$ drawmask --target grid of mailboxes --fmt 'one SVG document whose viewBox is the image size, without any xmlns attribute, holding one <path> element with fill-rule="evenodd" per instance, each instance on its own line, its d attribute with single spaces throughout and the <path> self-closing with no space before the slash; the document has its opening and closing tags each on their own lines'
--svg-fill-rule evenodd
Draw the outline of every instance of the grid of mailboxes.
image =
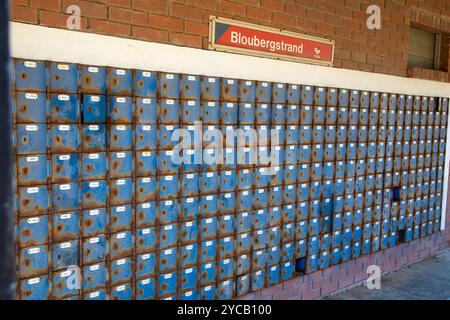
<svg viewBox="0 0 450 320">
<path fill-rule="evenodd" d="M 448 104 L 448 99 L 256 81 L 15 59 L 12 92 L 17 189 L 16 198 L 18 299 L 230 299 L 288 279 L 437 232 L 440 228 Z M 269 138 L 257 140 L 257 147 L 237 149 L 236 139 L 221 140 L 225 161 L 194 161 L 199 155 L 220 152 L 218 148 L 207 149 L 211 142 L 195 142 L 194 121 L 202 121 L 201 132 L 255 129 L 258 134 L 277 131 L 279 146 L 273 147 Z M 177 142 L 171 135 L 178 128 L 185 128 L 192 139 L 182 136 L 188 147 L 181 150 L 183 157 L 193 161 L 176 162 L 172 156 Z M 269 150 L 279 156 L 279 163 L 255 162 L 249 152 Z"/>
</svg>

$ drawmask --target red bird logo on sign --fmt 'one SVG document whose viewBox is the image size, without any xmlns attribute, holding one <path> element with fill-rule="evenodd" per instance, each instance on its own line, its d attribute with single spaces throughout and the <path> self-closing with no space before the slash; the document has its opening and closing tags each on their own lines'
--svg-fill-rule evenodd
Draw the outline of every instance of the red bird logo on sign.
<svg viewBox="0 0 450 320">
<path fill-rule="evenodd" d="M 316 55 L 320 55 L 321 49 L 319 46 L 317 47 L 315 47 L 314 51 Z"/>
</svg>

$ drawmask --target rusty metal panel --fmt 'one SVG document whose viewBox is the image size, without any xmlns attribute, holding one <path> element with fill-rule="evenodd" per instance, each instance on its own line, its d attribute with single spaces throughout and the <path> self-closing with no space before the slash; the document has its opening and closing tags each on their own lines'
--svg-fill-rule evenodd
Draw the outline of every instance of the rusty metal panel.
<svg viewBox="0 0 450 320">
<path fill-rule="evenodd" d="M 158 86 L 157 85 L 158 77 L 156 72 L 137 70 L 134 73 L 134 86 L 133 95 L 137 97 L 157 97 L 157 90 Z"/>
<path fill-rule="evenodd" d="M 110 299 L 113 300 L 131 300 L 133 297 L 133 289 L 131 283 L 126 283 L 116 286 L 112 287 L 111 290 Z"/>
<path fill-rule="evenodd" d="M 133 71 L 131 70 L 115 68 L 107 68 L 107 90 L 109 95 L 131 96 L 133 89 Z"/>
<path fill-rule="evenodd" d="M 106 137 L 106 124 L 92 124 L 90 125 L 82 125 L 81 132 L 81 150 L 87 152 L 97 152 L 106 151 L 107 146 Z"/>
<path fill-rule="evenodd" d="M 287 101 L 287 93 L 286 84 L 280 83 L 272 83 L 272 102 L 278 104 L 285 104 Z"/>
<path fill-rule="evenodd" d="M 135 107 L 132 97 L 119 96 L 121 97 L 112 97 L 108 98 L 108 116 L 110 124 L 116 123 L 125 124 L 132 123 L 134 119 Z"/>
<path fill-rule="evenodd" d="M 49 76 L 47 67 L 45 62 L 39 61 L 35 61 L 15 59 L 15 90 L 19 91 L 40 92 L 46 92 L 48 86 Z"/>
<path fill-rule="evenodd" d="M 53 212 L 59 212 L 72 211 L 78 209 L 80 202 L 80 198 L 79 187 L 78 183 L 72 183 L 60 184 L 56 184 L 52 185 L 52 202 Z"/>
<path fill-rule="evenodd" d="M 59 271 L 53 272 L 52 291 L 52 295 L 54 300 L 60 300 L 71 297 L 71 296 L 75 296 L 79 294 L 79 290 L 68 285 L 71 282 L 67 280 L 69 277 L 73 277 L 76 271 L 74 269 L 70 269 L 65 271 Z"/>
<path fill-rule="evenodd" d="M 130 229 L 133 221 L 134 214 L 132 210 L 131 205 L 124 205 L 122 206 L 118 206 L 110 207 L 109 218 L 110 219 L 109 230 L 111 232 L 125 231 Z"/>
<path fill-rule="evenodd" d="M 136 123 L 145 124 L 157 124 L 157 98 L 137 97 L 136 100 L 136 109 L 135 111 Z"/>
<path fill-rule="evenodd" d="M 137 254 L 134 261 L 135 265 L 135 277 L 138 279 L 144 279 L 147 277 L 154 275 L 156 271 L 156 256 L 155 252 L 150 252 L 152 253 Z"/>
<path fill-rule="evenodd" d="M 101 289 L 107 286 L 107 275 L 108 275 L 105 263 L 100 263 L 96 264 L 83 266 L 83 284 L 82 288 L 83 292 L 91 291 Z"/>
<path fill-rule="evenodd" d="M 14 97 L 13 97 L 16 110 L 15 114 L 16 114 L 15 118 L 17 123 L 46 123 L 50 116 L 50 106 L 49 102 L 45 93 L 16 92 Z"/>
<path fill-rule="evenodd" d="M 51 62 L 49 65 L 49 77 L 50 75 L 49 88 L 50 92 L 61 93 L 77 93 L 79 87 L 80 81 L 80 77 L 79 66 L 76 64 L 67 64 L 63 63 Z"/>
<path fill-rule="evenodd" d="M 47 155 L 38 155 L 34 156 L 17 156 L 17 184 L 20 186 L 42 185 L 47 183 L 47 181 L 50 175 L 50 163 L 47 159 Z"/>
<path fill-rule="evenodd" d="M 18 187 L 18 211 L 20 216 L 28 216 L 38 214 L 42 214 L 47 213 L 51 206 L 51 193 L 45 185 L 41 186 L 24 187 Z"/>
<path fill-rule="evenodd" d="M 80 66 L 80 72 L 81 92 L 91 94 L 106 94 L 106 67 L 94 66 Z"/>
<path fill-rule="evenodd" d="M 98 262 L 105 261 L 108 251 L 108 247 L 107 242 L 105 235 L 100 235 L 89 238 L 83 240 L 82 258 L 83 264 L 89 264 Z"/>
<path fill-rule="evenodd" d="M 19 298 L 22 300 L 46 300 L 50 299 L 51 293 L 51 286 L 48 275 L 40 275 L 40 276 L 27 279 L 20 280 L 19 285 Z"/>
<path fill-rule="evenodd" d="M 271 103 L 272 93 L 272 86 L 270 83 L 266 82 L 262 82 L 258 81 L 255 88 L 256 93 L 256 97 L 255 99 L 257 103 Z"/>
<path fill-rule="evenodd" d="M 80 168 L 79 167 L 80 163 L 78 158 L 78 154 L 69 154 L 65 155 L 52 155 L 51 164 L 52 171 L 51 175 L 51 179 L 52 183 L 66 183 L 78 180 Z"/>
<path fill-rule="evenodd" d="M 52 220 L 52 241 L 58 242 L 77 239 L 80 235 L 80 218 L 78 212 L 68 212 L 65 213 L 53 215 Z"/>
<path fill-rule="evenodd" d="M 78 240 L 69 240 L 69 241 L 58 243 L 54 243 L 52 246 L 52 254 L 51 258 L 52 262 L 52 267 L 53 271 L 58 270 L 66 269 L 71 266 L 79 265 L 79 258 L 80 246 Z"/>
<path fill-rule="evenodd" d="M 122 259 L 115 260 L 110 262 L 110 266 L 109 271 L 110 277 L 109 281 L 111 285 L 115 285 L 128 282 L 131 280 L 132 274 L 132 263 L 131 258 L 120 258 Z"/>
<path fill-rule="evenodd" d="M 181 182 L 181 193 L 182 197 L 192 197 L 198 195 L 199 191 L 199 174 L 197 173 L 184 173 L 183 175 L 182 173 L 180 184 Z"/>
<path fill-rule="evenodd" d="M 133 237 L 131 231 L 124 231 L 109 235 L 110 236 L 108 250 L 109 248 L 109 255 L 111 259 L 116 259 L 122 257 L 130 256 L 132 252 L 133 242 Z"/>
<path fill-rule="evenodd" d="M 87 210 L 83 211 L 81 216 L 82 234 L 83 237 L 88 237 L 104 233 L 106 232 L 107 219 L 106 208 L 100 208 L 96 209 Z"/>
<path fill-rule="evenodd" d="M 26 218 L 19 219 L 18 226 L 18 231 L 19 247 L 28 247 L 35 246 L 48 243 L 50 238 L 49 232 L 51 224 L 47 215 L 42 216 Z"/>
<path fill-rule="evenodd" d="M 50 150 L 52 153 L 56 153 L 77 152 L 80 145 L 80 131 L 78 126 L 73 124 L 65 124 L 63 125 L 51 125 L 50 134 Z"/>
<path fill-rule="evenodd" d="M 16 127 L 17 150 L 17 154 L 22 155 L 29 155 L 33 154 L 46 153 L 47 149 L 48 142 L 49 136 L 45 124 L 18 124 Z"/>
</svg>

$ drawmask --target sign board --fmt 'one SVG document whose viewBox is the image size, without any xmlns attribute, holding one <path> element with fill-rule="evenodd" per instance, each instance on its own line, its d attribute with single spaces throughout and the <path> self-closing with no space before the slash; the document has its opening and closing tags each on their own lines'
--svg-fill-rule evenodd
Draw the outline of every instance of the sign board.
<svg viewBox="0 0 450 320">
<path fill-rule="evenodd" d="M 239 21 L 211 16 L 210 19 L 209 44 L 209 48 L 213 50 L 259 56 L 285 60 L 289 60 L 329 66 L 333 65 L 334 49 L 334 41 L 326 39 L 294 33 L 279 29 L 271 28 Z"/>
</svg>

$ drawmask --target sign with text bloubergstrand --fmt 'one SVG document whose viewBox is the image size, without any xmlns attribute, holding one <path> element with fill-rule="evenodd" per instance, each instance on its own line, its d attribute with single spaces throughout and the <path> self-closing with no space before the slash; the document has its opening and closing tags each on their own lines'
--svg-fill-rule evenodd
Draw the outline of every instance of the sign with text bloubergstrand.
<svg viewBox="0 0 450 320">
<path fill-rule="evenodd" d="M 276 59 L 296 61 L 327 66 L 332 66 L 334 54 L 334 41 L 331 40 L 294 33 L 279 29 L 271 28 L 239 21 L 211 16 L 210 19 L 209 48 L 213 50 L 267 57 Z"/>
</svg>

